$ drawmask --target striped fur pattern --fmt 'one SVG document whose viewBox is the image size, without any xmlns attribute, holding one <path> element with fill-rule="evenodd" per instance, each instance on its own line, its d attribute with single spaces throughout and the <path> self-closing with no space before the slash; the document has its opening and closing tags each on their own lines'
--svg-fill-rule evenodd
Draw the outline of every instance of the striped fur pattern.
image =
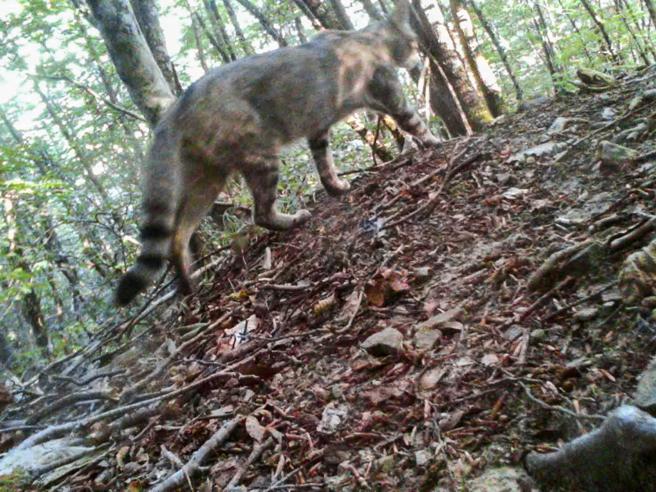
<svg viewBox="0 0 656 492">
<path fill-rule="evenodd" d="M 349 190 L 349 183 L 338 177 L 329 146 L 329 127 L 357 110 L 368 109 L 391 115 L 403 130 L 429 145 L 438 143 L 424 122 L 406 100 L 395 67 L 412 68 L 418 61 L 416 36 L 409 25 L 410 7 L 406 0 L 399 0 L 397 9 L 388 20 L 375 23 L 359 31 L 325 31 L 303 45 L 244 58 L 213 70 L 190 86 L 167 112 L 155 132 L 145 167 L 144 216 L 141 234 L 143 245 L 135 265 L 121 279 L 116 294 L 117 303 L 126 305 L 164 271 L 167 259 L 172 262 L 179 277 L 181 291 L 192 292 L 189 240 L 229 177 L 236 172 L 242 175 L 253 195 L 255 223 L 272 230 L 285 230 L 302 224 L 310 218 L 309 210 L 299 210 L 292 214 L 280 213 L 275 204 L 280 161 L 278 156 L 283 146 L 302 138 L 308 141 L 322 184 L 330 195 L 341 195 Z"/>
</svg>

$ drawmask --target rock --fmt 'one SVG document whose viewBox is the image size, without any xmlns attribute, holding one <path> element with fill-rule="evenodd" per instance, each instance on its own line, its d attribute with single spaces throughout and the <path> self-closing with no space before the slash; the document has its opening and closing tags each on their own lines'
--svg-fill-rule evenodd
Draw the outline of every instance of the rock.
<svg viewBox="0 0 656 492">
<path fill-rule="evenodd" d="M 479 477 L 469 482 L 468 487 L 468 492 L 526 492 L 536 490 L 533 481 L 523 469 L 507 466 L 503 467 L 488 469 Z"/>
<path fill-rule="evenodd" d="M 422 267 L 418 267 L 413 270 L 413 276 L 416 281 L 420 282 L 424 282 L 429 279 L 430 279 L 431 275 L 431 268 L 426 266 Z"/>
<path fill-rule="evenodd" d="M 599 313 L 599 309 L 595 307 L 585 308 L 581 309 L 574 314 L 574 318 L 579 321 L 584 322 L 589 321 L 597 317 Z"/>
<path fill-rule="evenodd" d="M 610 107 L 606 107 L 602 110 L 601 115 L 602 119 L 610 121 L 615 119 L 616 115 L 616 110 Z"/>
<path fill-rule="evenodd" d="M 557 117 L 553 122 L 547 131 L 547 135 L 552 135 L 560 133 L 564 131 L 570 124 L 579 123 L 587 123 L 588 120 L 581 118 Z"/>
<path fill-rule="evenodd" d="M 636 141 L 638 140 L 649 131 L 650 127 L 648 123 L 644 121 L 630 128 L 624 130 L 619 133 L 612 138 L 612 142 L 618 144 L 629 141 Z"/>
<path fill-rule="evenodd" d="M 53 440 L 24 449 L 15 448 L 6 453 L 0 461 L 0 476 L 5 475 L 10 475 L 19 470 L 29 473 L 36 470 L 46 468 L 51 465 L 69 460 L 73 460 L 95 451 L 95 447 L 87 447 L 78 445 L 80 439 L 66 438 Z"/>
<path fill-rule="evenodd" d="M 656 88 L 654 89 L 650 89 L 643 92 L 635 97 L 630 101 L 629 108 L 630 111 L 634 110 L 644 102 L 647 101 L 651 101 L 656 100 Z"/>
<path fill-rule="evenodd" d="M 525 162 L 529 156 L 538 158 L 552 155 L 562 150 L 563 146 L 560 142 L 549 141 L 539 145 L 523 150 L 512 155 L 506 160 L 510 163 L 515 162 Z"/>
<path fill-rule="evenodd" d="M 653 415 L 656 415 L 656 358 L 654 358 L 646 370 L 640 375 L 638 384 L 634 398 L 633 404 L 639 408 Z"/>
<path fill-rule="evenodd" d="M 569 118 L 561 117 L 557 117 L 551 125 L 547 131 L 548 134 L 553 134 L 562 132 L 566 127 L 570 120 Z"/>
<path fill-rule="evenodd" d="M 518 325 L 511 325 L 503 334 L 504 338 L 509 341 L 513 341 L 520 337 L 524 333 L 524 329 L 522 326 Z"/>
<path fill-rule="evenodd" d="M 547 332 L 543 329 L 536 329 L 530 332 L 530 338 L 537 342 L 539 342 L 544 341 L 547 337 Z"/>
<path fill-rule="evenodd" d="M 550 100 L 547 96 L 539 96 L 523 102 L 518 106 L 518 111 L 524 111 L 528 110 L 533 109 L 549 102 Z"/>
<path fill-rule="evenodd" d="M 511 187 L 502 194 L 503 197 L 509 200 L 514 200 L 520 198 L 526 194 L 527 194 L 529 190 L 527 189 L 519 188 L 515 187 Z"/>
<path fill-rule="evenodd" d="M 444 376 L 448 370 L 443 367 L 435 367 L 425 371 L 420 377 L 418 383 L 420 390 L 430 390 L 436 387 L 439 382 Z"/>
<path fill-rule="evenodd" d="M 376 460 L 375 464 L 377 469 L 384 473 L 389 473 L 394 469 L 395 463 L 395 459 L 393 455 L 386 455 Z"/>
<path fill-rule="evenodd" d="M 375 356 L 384 356 L 394 354 L 400 351 L 402 347 L 403 335 L 398 330 L 391 328 L 386 328 L 381 331 L 370 336 L 360 346 L 369 353 Z"/>
<path fill-rule="evenodd" d="M 424 327 L 416 331 L 414 335 L 414 345 L 418 350 L 423 351 L 427 351 L 432 349 L 437 341 L 441 338 L 442 332 L 438 329 L 428 327 Z"/>
<path fill-rule="evenodd" d="M 321 421 L 316 430 L 325 434 L 333 434 L 342 426 L 348 415 L 348 406 L 334 402 L 331 402 L 323 409 Z"/>
<path fill-rule="evenodd" d="M 430 462 L 432 458 L 432 454 L 430 450 L 426 449 L 420 450 L 415 452 L 415 462 L 418 467 L 423 467 Z"/>
<path fill-rule="evenodd" d="M 434 316 L 423 322 L 422 322 L 415 326 L 415 332 L 425 329 L 433 329 L 438 328 L 442 325 L 451 321 L 461 315 L 462 309 L 459 307 L 452 309 Z"/>
<path fill-rule="evenodd" d="M 508 173 L 497 173 L 495 176 L 496 181 L 501 185 L 504 186 L 511 186 L 517 183 L 517 180 L 512 174 Z"/>
<path fill-rule="evenodd" d="M 622 296 L 623 302 L 628 305 L 638 305 L 645 298 L 656 294 L 656 240 L 654 240 L 640 250 L 629 255 L 625 260 L 619 275 L 619 290 Z"/>
<path fill-rule="evenodd" d="M 619 170 L 624 165 L 634 160 L 639 155 L 638 152 L 630 148 L 615 144 L 605 140 L 600 142 L 597 151 L 597 157 L 602 163 L 601 171 L 612 171 Z"/>
</svg>

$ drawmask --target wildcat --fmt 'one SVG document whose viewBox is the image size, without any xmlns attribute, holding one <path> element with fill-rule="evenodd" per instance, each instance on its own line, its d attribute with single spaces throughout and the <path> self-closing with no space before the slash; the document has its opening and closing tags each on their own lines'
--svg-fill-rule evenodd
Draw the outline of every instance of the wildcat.
<svg viewBox="0 0 656 492">
<path fill-rule="evenodd" d="M 167 259 L 171 260 L 180 278 L 180 290 L 184 293 L 192 292 L 190 238 L 232 172 L 241 172 L 254 197 L 254 223 L 272 230 L 285 230 L 303 223 L 311 216 L 304 208 L 292 214 L 283 214 L 275 208 L 280 148 L 301 138 L 307 138 L 322 184 L 330 195 L 341 195 L 349 190 L 349 184 L 337 176 L 329 146 L 329 128 L 358 109 L 367 109 L 391 115 L 403 130 L 414 136 L 424 145 L 435 145 L 439 142 L 405 98 L 395 67 L 413 68 L 419 61 L 417 38 L 410 25 L 410 7 L 406 0 L 401 0 L 389 19 L 374 23 L 359 31 L 324 31 L 305 44 L 247 57 L 212 70 L 190 86 L 165 114 L 156 127 L 145 165 L 144 218 L 141 230 L 142 248 L 134 266 L 123 276 L 116 292 L 116 302 L 121 305 L 127 304 L 162 273 Z"/>
</svg>

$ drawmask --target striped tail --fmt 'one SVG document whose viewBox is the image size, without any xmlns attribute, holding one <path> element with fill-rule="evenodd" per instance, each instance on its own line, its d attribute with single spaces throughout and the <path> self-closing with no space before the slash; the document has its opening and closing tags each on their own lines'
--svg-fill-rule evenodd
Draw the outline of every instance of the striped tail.
<svg viewBox="0 0 656 492">
<path fill-rule="evenodd" d="M 121 279 L 115 294 L 116 303 L 122 306 L 128 304 L 159 277 L 163 272 L 168 258 L 173 235 L 180 194 L 180 182 L 179 139 L 171 129 L 165 128 L 157 128 L 147 159 L 144 173 L 145 183 L 143 207 L 144 218 L 141 230 L 142 249 L 135 263 Z"/>
</svg>

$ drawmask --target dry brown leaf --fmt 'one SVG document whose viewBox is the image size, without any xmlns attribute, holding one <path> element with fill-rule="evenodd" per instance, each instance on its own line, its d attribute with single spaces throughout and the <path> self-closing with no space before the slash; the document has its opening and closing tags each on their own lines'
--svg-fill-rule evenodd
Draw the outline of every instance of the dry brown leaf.
<svg viewBox="0 0 656 492">
<path fill-rule="evenodd" d="M 251 438 L 258 442 L 262 441 L 266 432 L 266 428 L 261 425 L 257 419 L 253 416 L 248 416 L 245 421 L 245 427 L 247 432 Z"/>
</svg>

